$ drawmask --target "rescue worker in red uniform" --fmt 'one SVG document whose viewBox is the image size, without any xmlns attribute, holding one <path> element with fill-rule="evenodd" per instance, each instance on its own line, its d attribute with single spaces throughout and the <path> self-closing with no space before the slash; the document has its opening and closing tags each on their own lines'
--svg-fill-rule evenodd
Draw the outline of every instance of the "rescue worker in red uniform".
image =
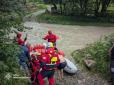
<svg viewBox="0 0 114 85">
<path fill-rule="evenodd" d="M 50 29 L 48 32 L 48 36 L 47 34 L 43 39 L 49 41 L 47 42 L 51 42 L 55 45 L 53 46 L 56 46 L 56 42 L 58 38 L 55 34 L 54 35 Z"/>
<path fill-rule="evenodd" d="M 50 51 L 55 51 L 55 47 L 54 47 L 53 43 L 50 42 L 47 44 L 46 51 L 52 52 Z"/>
<path fill-rule="evenodd" d="M 33 55 L 32 53 L 31 58 L 30 64 L 32 72 L 31 73 L 31 80 L 33 83 L 33 85 L 38 85 L 39 83 L 37 79 L 37 78 L 40 68 L 39 60 L 38 60 L 36 55 L 34 53 Z"/>
<path fill-rule="evenodd" d="M 50 50 L 46 51 L 47 52 L 43 54 L 40 59 L 40 65 L 42 70 L 40 72 L 38 76 L 39 84 L 40 85 L 44 85 L 44 78 L 47 77 L 49 82 L 49 85 L 54 85 L 54 76 L 55 70 L 56 70 L 59 63 L 59 59 L 57 55 L 53 55 L 55 54 L 55 51 L 53 50 L 48 51 Z"/>
</svg>

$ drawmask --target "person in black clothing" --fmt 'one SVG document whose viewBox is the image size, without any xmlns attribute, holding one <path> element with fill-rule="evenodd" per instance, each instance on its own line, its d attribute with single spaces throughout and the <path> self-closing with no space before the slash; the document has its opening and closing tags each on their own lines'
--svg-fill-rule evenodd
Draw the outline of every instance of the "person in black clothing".
<svg viewBox="0 0 114 85">
<path fill-rule="evenodd" d="M 114 85 L 114 43 L 113 45 L 110 49 L 109 51 L 110 59 L 110 65 L 111 77 L 112 84 L 110 85 Z"/>
</svg>

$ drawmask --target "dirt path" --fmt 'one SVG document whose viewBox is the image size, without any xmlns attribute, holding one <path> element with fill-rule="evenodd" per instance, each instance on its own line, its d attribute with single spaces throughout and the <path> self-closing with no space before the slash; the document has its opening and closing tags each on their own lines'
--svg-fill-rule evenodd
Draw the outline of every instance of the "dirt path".
<svg viewBox="0 0 114 85">
<path fill-rule="evenodd" d="M 72 54 L 70 53 L 77 49 L 80 49 L 86 46 L 86 44 L 89 44 L 95 41 L 101 37 L 101 36 L 112 33 L 113 31 L 114 33 L 114 27 L 103 27 L 87 26 L 75 26 L 65 25 L 49 24 L 35 22 L 34 20 L 32 21 L 27 21 L 23 24 L 27 27 L 30 27 L 34 28 L 30 30 L 26 30 L 26 32 L 29 36 L 28 37 L 29 42 L 33 44 L 46 42 L 41 38 L 47 33 L 47 31 L 50 29 L 60 37 L 60 41 L 59 39 L 57 43 L 58 48 L 62 49 L 65 53 L 67 58 L 71 59 L 73 62 L 73 60 L 70 54 Z M 60 80 L 62 81 L 56 79 L 56 85 L 109 85 L 108 83 L 96 75 L 89 75 L 88 72 L 82 71 L 83 70 L 79 71 L 76 75 L 72 76 L 65 75 L 63 80 Z"/>
</svg>

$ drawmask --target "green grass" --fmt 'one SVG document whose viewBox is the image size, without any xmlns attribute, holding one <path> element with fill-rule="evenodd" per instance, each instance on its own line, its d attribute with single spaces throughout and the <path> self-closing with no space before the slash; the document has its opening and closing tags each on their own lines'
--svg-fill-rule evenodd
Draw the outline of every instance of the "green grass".
<svg viewBox="0 0 114 85">
<path fill-rule="evenodd" d="M 96 42 L 95 42 L 92 44 L 86 45 L 88 46 L 80 50 L 76 51 L 73 52 L 72 55 L 76 62 L 77 63 L 79 64 L 81 68 L 85 69 L 84 61 L 83 60 L 87 57 L 89 56 L 91 58 L 95 61 L 96 61 L 96 66 L 90 70 L 88 71 L 91 73 L 95 73 L 99 74 L 104 78 L 108 79 L 111 78 L 106 76 L 110 76 L 110 69 L 109 64 L 110 66 L 110 61 L 108 53 L 109 49 L 112 45 L 112 43 L 110 42 L 114 41 L 114 34 L 110 34 L 112 35 L 109 35 L 101 39 Z"/>
<path fill-rule="evenodd" d="M 73 17 L 75 16 L 69 16 L 59 15 L 45 14 L 41 14 L 43 15 L 38 15 L 37 18 L 38 18 L 38 22 L 47 23 L 56 24 L 71 25 L 76 25 L 89 26 L 89 25 L 92 26 L 114 26 L 113 22 L 114 24 L 114 17 L 109 17 L 111 18 L 107 17 L 89 17 L 85 16 L 87 17 L 83 16 L 77 16 Z"/>
<path fill-rule="evenodd" d="M 43 4 L 37 4 L 37 8 L 40 9 L 46 9 L 47 7 L 47 5 Z"/>
<path fill-rule="evenodd" d="M 37 3 L 31 2 L 29 3 L 27 3 L 27 7 L 28 11 L 27 9 L 26 14 L 30 14 L 34 12 L 36 12 L 40 10 L 46 9 L 47 7 L 47 5 L 42 3 L 39 3 L 35 2 Z"/>
</svg>

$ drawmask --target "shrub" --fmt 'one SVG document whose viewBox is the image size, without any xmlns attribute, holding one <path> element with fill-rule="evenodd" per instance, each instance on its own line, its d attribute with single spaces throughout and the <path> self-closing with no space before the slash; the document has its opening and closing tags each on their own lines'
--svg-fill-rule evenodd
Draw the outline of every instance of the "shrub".
<svg viewBox="0 0 114 85">
<path fill-rule="evenodd" d="M 72 55 L 77 63 L 79 63 L 79 64 L 82 68 L 85 67 L 83 63 L 84 58 L 89 57 L 95 60 L 96 61 L 96 65 L 93 69 L 89 70 L 93 73 L 97 73 L 101 75 L 102 75 L 102 77 L 108 78 L 106 77 L 110 74 L 110 70 L 109 66 L 110 62 L 110 58 L 108 54 L 109 50 L 109 49 L 112 45 L 112 43 L 114 40 L 114 34 L 112 34 L 107 36 L 106 36 L 101 39 L 97 41 L 92 44 L 86 45 L 88 46 L 83 49 L 79 50 L 73 52 Z"/>
<path fill-rule="evenodd" d="M 71 25 L 75 25 L 88 26 L 92 25 L 93 26 L 109 26 L 107 27 L 112 26 L 113 26 L 113 24 L 114 18 L 112 17 L 97 17 L 97 18 L 93 16 L 83 16 L 79 15 L 75 16 L 69 16 L 61 15 L 51 14 L 45 13 L 37 16 L 37 19 L 39 22 L 48 23 L 54 24 L 52 23 L 56 24 Z"/>
<path fill-rule="evenodd" d="M 28 81 L 27 80 L 19 79 L 13 79 L 12 76 L 16 74 L 20 76 L 22 76 L 23 73 L 21 72 L 19 67 L 18 60 L 18 56 L 20 52 L 20 50 L 19 46 L 13 43 L 9 43 L 11 44 L 0 44 L 0 85 L 27 85 Z M 4 77 L 8 74 L 10 73 L 11 77 L 11 78 L 8 79 Z"/>
</svg>

